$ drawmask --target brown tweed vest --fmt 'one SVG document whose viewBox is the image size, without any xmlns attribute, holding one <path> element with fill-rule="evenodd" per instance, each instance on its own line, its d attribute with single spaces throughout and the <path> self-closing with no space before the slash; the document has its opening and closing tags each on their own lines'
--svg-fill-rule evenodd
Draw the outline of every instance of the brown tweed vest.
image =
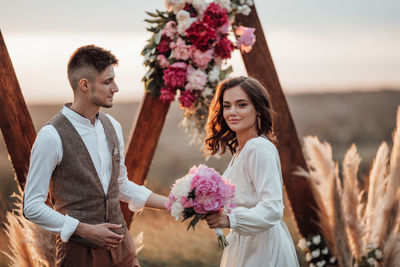
<svg viewBox="0 0 400 267">
<path fill-rule="evenodd" d="M 58 113 L 54 118 L 50 120 L 49 124 L 53 125 L 60 136 L 62 142 L 63 154 L 62 160 L 53 172 L 49 191 L 54 209 L 63 214 L 67 214 L 72 217 L 89 224 L 111 223 L 116 224 L 122 224 L 122 229 L 113 229 L 111 230 L 121 235 L 125 234 L 126 226 L 124 218 L 120 208 L 120 204 L 118 196 L 119 192 L 119 186 L 117 181 L 120 171 L 120 165 L 119 142 L 117 136 L 110 120 L 103 114 L 99 112 L 99 118 L 104 128 L 105 134 L 112 158 L 112 167 L 111 178 L 107 194 L 105 194 L 101 183 L 90 155 L 81 137 L 69 120 L 62 113 Z M 93 246 L 89 241 L 73 234 L 69 240 L 78 242 L 86 245 Z"/>
</svg>

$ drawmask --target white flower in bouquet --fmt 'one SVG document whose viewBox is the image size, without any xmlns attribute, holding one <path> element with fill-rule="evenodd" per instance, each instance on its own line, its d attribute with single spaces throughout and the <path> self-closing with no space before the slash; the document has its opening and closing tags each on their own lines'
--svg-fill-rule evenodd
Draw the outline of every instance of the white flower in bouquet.
<svg viewBox="0 0 400 267">
<path fill-rule="evenodd" d="M 307 262 L 310 262 L 312 259 L 313 258 L 310 252 L 307 252 L 305 256 Z"/>
<path fill-rule="evenodd" d="M 242 15 L 248 16 L 250 14 L 251 10 L 249 6 L 247 5 L 241 5 L 237 7 L 237 12 L 240 14 L 244 14 Z"/>
<path fill-rule="evenodd" d="M 232 11 L 231 1 L 229 0 L 217 0 L 216 2 L 229 13 L 230 12 Z"/>
<path fill-rule="evenodd" d="M 307 241 L 307 245 L 308 247 L 312 244 L 311 243 L 310 241 Z"/>
<path fill-rule="evenodd" d="M 186 1 L 184 0 L 166 0 L 166 5 L 168 10 L 172 10 L 174 14 L 175 14 L 179 13 L 177 12 L 183 9 L 186 3 Z"/>
<path fill-rule="evenodd" d="M 317 250 L 312 251 L 312 254 L 313 258 L 316 258 L 320 256 L 320 249 L 315 249 Z"/>
<path fill-rule="evenodd" d="M 205 89 L 201 91 L 201 95 L 204 97 L 214 96 L 213 95 L 213 90 L 211 88 L 207 87 L 205 88 L 203 88 Z"/>
<path fill-rule="evenodd" d="M 179 34 L 184 36 L 186 35 L 186 31 L 192 24 L 192 23 L 196 21 L 196 18 L 192 18 L 190 15 L 190 13 L 184 10 L 181 10 L 177 13 L 176 18 L 178 24 L 177 26 L 177 30 Z"/>
<path fill-rule="evenodd" d="M 381 260 L 383 257 L 382 251 L 378 249 L 376 249 L 375 252 L 375 256 L 377 260 Z"/>
<path fill-rule="evenodd" d="M 329 261 L 331 263 L 335 263 L 336 259 L 334 256 L 330 258 Z"/>
<path fill-rule="evenodd" d="M 327 247 L 325 247 L 321 252 L 323 253 L 321 254 L 327 255 L 328 253 L 329 252 Z"/>
<path fill-rule="evenodd" d="M 368 258 L 367 260 L 368 264 L 372 266 L 376 266 L 376 260 L 373 258 Z"/>
<path fill-rule="evenodd" d="M 301 238 L 298 243 L 298 247 L 301 249 L 303 249 L 303 250 L 307 248 L 307 243 L 305 238 Z"/>
<path fill-rule="evenodd" d="M 321 240 L 321 236 L 320 235 L 316 235 L 318 236 L 313 237 L 312 242 L 316 245 L 320 244 Z"/>
<path fill-rule="evenodd" d="M 192 4 L 193 6 L 200 16 L 202 16 L 206 9 L 207 9 L 208 5 L 208 3 L 206 1 L 202 0 L 192 0 Z"/>
<path fill-rule="evenodd" d="M 214 83 L 219 82 L 220 78 L 219 80 L 220 71 L 220 67 L 216 65 L 212 69 L 208 74 L 209 76 L 208 75 L 208 80 L 212 83 Z"/>
<path fill-rule="evenodd" d="M 253 0 L 247 0 L 246 3 L 248 6 L 253 6 L 254 3 Z"/>
<path fill-rule="evenodd" d="M 326 262 L 327 261 L 324 260 L 320 261 L 316 263 L 317 267 L 321 267 L 325 266 Z"/>
<path fill-rule="evenodd" d="M 189 192 L 191 191 L 191 184 L 192 175 L 187 175 L 185 176 L 175 181 L 175 182 L 172 189 L 170 194 L 174 195 L 176 198 L 187 197 Z"/>
<path fill-rule="evenodd" d="M 179 202 L 174 202 L 176 203 L 172 204 L 171 209 L 171 214 L 177 221 L 182 216 L 184 209 L 183 205 Z"/>
</svg>

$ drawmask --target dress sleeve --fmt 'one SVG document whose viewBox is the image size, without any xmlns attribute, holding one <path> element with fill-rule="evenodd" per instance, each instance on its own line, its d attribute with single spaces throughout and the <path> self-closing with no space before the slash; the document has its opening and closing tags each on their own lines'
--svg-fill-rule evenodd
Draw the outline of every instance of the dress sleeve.
<svg viewBox="0 0 400 267">
<path fill-rule="evenodd" d="M 124 142 L 123 138 L 122 129 L 119 123 L 113 118 L 107 114 L 108 118 L 110 118 L 116 132 L 119 141 L 120 147 L 120 174 L 118 178 L 119 190 L 119 197 L 121 201 L 127 202 L 130 210 L 135 212 L 139 212 L 143 209 L 148 198 L 152 193 L 152 191 L 143 186 L 139 186 L 139 185 L 129 180 L 127 176 L 127 170 L 124 161 Z"/>
<path fill-rule="evenodd" d="M 258 203 L 253 208 L 238 207 L 232 210 L 232 214 L 229 216 L 231 221 L 231 228 L 235 229 L 240 235 L 254 235 L 267 230 L 280 222 L 282 218 L 284 209 L 282 195 L 282 186 L 279 159 L 277 159 L 273 150 L 265 144 L 259 144 L 251 143 L 246 152 L 244 156 L 244 166 L 246 175 L 249 175 L 254 187 L 256 192 Z"/>
</svg>

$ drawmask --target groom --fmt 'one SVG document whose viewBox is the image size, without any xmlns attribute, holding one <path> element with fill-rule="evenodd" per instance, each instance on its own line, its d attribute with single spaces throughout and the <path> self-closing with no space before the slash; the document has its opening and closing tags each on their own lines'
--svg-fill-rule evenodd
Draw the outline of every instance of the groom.
<svg viewBox="0 0 400 267">
<path fill-rule="evenodd" d="M 119 201 L 129 202 L 129 207 L 133 212 L 145 207 L 165 209 L 164 203 L 168 199 L 128 180 L 126 168 L 124 164 L 124 145 L 121 126 L 115 119 L 108 115 L 99 112 L 100 107 L 108 108 L 112 107 L 114 93 L 119 92 L 115 82 L 114 68 L 119 62 L 110 51 L 93 45 L 79 47 L 71 57 L 68 64 L 68 79 L 73 91 L 74 99 L 72 104 L 66 104 L 61 111 L 40 130 L 32 148 L 30 166 L 24 193 L 24 217 L 50 231 L 57 233 L 56 266 L 139 266 L 134 246 L 121 211 Z M 46 205 L 46 200 L 50 193 L 52 208 Z"/>
</svg>

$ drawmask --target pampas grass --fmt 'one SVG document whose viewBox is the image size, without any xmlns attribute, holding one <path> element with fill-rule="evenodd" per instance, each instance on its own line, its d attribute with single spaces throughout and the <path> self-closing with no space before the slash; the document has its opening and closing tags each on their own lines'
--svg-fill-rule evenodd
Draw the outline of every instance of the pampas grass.
<svg viewBox="0 0 400 267">
<path fill-rule="evenodd" d="M 30 235 L 29 230 L 31 230 L 34 225 L 28 221 L 24 219 L 21 213 L 22 202 L 21 201 L 21 195 L 14 194 L 13 196 L 16 200 L 15 204 L 16 208 L 11 212 L 7 212 L 6 216 L 5 231 L 6 235 L 9 239 L 9 247 L 10 253 L 2 252 L 10 259 L 10 266 L 16 267 L 35 266 L 51 266 L 47 260 L 39 252 L 41 251 L 36 248 L 45 240 L 38 240 L 32 239 L 32 235 Z"/>
<path fill-rule="evenodd" d="M 328 143 L 319 141 L 317 137 L 305 137 L 304 142 L 304 150 L 309 171 L 300 170 L 295 173 L 310 178 L 312 190 L 318 206 L 318 213 L 322 234 L 331 252 L 336 255 L 338 265 L 344 267 L 353 266 L 353 261 L 360 262 L 362 257 L 367 260 L 370 256 L 371 247 L 383 250 L 383 258 L 378 266 L 395 267 L 400 267 L 400 165 L 400 106 L 397 112 L 396 126 L 393 135 L 393 147 L 391 151 L 389 161 L 389 147 L 384 141 L 378 150 L 369 175 L 369 186 L 365 192 L 359 186 L 357 173 L 361 159 L 354 144 L 348 150 L 343 161 L 343 174 L 341 179 L 338 174 L 338 165 L 332 160 L 332 148 Z"/>
<path fill-rule="evenodd" d="M 22 214 L 22 193 L 20 190 L 18 194 L 13 194 L 12 198 L 16 199 L 14 203 L 15 207 L 12 212 L 8 212 L 6 216 L 5 233 L 9 240 L 9 253 L 2 251 L 10 260 L 10 266 L 16 267 L 35 266 L 41 266 L 51 267 L 55 266 L 56 240 L 56 234 L 52 233 L 37 225 L 25 219 Z M 138 232 L 133 238 L 133 240 L 137 255 L 143 248 L 143 232 Z"/>
</svg>

